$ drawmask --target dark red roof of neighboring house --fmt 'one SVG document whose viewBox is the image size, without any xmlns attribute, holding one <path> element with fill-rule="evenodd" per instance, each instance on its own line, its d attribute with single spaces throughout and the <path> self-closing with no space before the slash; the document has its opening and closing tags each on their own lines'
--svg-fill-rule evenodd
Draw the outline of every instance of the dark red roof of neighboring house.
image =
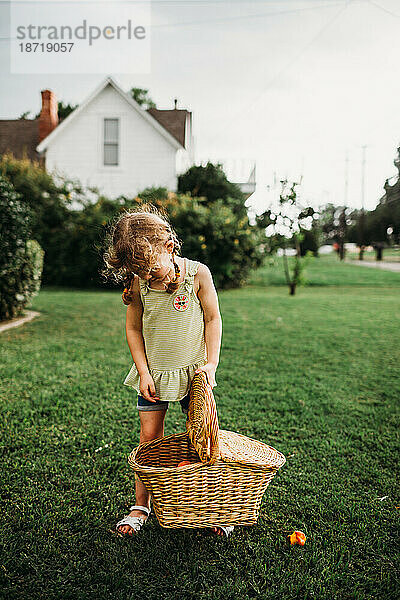
<svg viewBox="0 0 400 600">
<path fill-rule="evenodd" d="M 183 146 L 185 147 L 185 132 L 186 116 L 191 113 L 184 109 L 161 110 L 155 108 L 151 108 L 146 110 Z"/>
<path fill-rule="evenodd" d="M 31 160 L 35 160 L 40 161 L 40 156 L 36 151 L 36 147 L 39 142 L 39 119 L 19 119 L 15 120 L 0 120 L 0 155 L 8 151 L 13 153 L 16 158 L 22 158 L 26 156 Z"/>
</svg>

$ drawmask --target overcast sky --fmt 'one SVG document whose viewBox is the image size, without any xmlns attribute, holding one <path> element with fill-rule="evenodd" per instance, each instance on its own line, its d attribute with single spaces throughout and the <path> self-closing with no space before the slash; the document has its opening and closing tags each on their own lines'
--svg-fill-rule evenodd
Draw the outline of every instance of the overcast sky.
<svg viewBox="0 0 400 600">
<path fill-rule="evenodd" d="M 173 98 L 178 97 L 178 107 L 192 110 L 197 160 L 224 160 L 237 174 L 253 160 L 257 163 L 257 190 L 250 205 L 258 212 L 270 205 L 279 190 L 273 180 L 302 178 L 301 194 L 303 202 L 315 206 L 326 202 L 343 203 L 345 195 L 345 160 L 348 155 L 348 206 L 361 207 L 362 146 L 366 144 L 365 191 L 365 207 L 372 210 L 381 196 L 385 179 L 397 174 L 393 162 L 400 144 L 400 2 L 396 0 L 278 0 L 260 0 L 249 2 L 238 0 L 160 0 L 152 2 L 151 73 L 126 75 L 109 72 L 126 91 L 133 86 L 147 88 L 159 108 L 173 108 Z M 99 75 L 10 74 L 8 39 L 0 42 L 0 118 L 17 118 L 26 110 L 38 111 L 40 107 L 40 89 L 51 88 L 63 102 L 80 103 L 105 76 Z M 0 38 L 9 36 L 9 5 L 0 1 Z"/>
</svg>

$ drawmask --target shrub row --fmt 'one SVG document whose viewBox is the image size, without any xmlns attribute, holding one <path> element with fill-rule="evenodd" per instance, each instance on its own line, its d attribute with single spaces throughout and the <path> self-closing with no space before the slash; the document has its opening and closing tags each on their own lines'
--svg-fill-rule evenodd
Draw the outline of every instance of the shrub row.
<svg viewBox="0 0 400 600">
<path fill-rule="evenodd" d="M 29 305 L 32 299 L 39 292 L 43 264 L 44 252 L 36 240 L 30 239 L 31 231 L 32 212 L 21 199 L 8 180 L 0 175 L 0 320 L 7 320 L 20 316 L 23 312 L 24 308 Z"/>
<path fill-rule="evenodd" d="M 162 188 L 149 188 L 134 198 L 122 197 L 112 200 L 100 195 L 94 189 L 83 190 L 78 182 L 68 181 L 45 172 L 39 165 L 7 155 L 0 159 L 0 171 L 14 186 L 28 210 L 32 211 L 32 237 L 38 240 L 45 253 L 42 282 L 47 285 L 61 285 L 79 287 L 114 287 L 113 282 L 105 282 L 101 276 L 108 224 L 121 211 L 139 206 L 141 202 L 148 201 L 165 210 L 182 243 L 182 253 L 189 258 L 196 259 L 207 264 L 212 272 L 216 286 L 220 288 L 236 287 L 245 284 L 251 270 L 260 266 L 264 255 L 264 229 L 250 225 L 243 197 L 237 187 L 229 185 L 219 169 L 215 173 L 218 180 L 218 192 L 226 197 L 210 200 L 204 196 L 194 197 L 193 192 L 174 193 Z M 208 165 L 208 176 L 212 173 Z"/>
</svg>

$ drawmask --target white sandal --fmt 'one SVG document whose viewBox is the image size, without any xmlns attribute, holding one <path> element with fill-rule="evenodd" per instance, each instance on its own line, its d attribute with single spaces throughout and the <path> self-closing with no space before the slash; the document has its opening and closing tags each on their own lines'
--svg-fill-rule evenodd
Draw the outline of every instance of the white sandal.
<svg viewBox="0 0 400 600">
<path fill-rule="evenodd" d="M 215 525 L 217 526 L 213 526 L 222 530 L 226 538 L 228 538 L 231 533 L 233 532 L 234 528 L 234 526 L 225 526 Z M 213 531 L 214 535 L 218 535 L 215 531 L 214 533 Z"/>
<path fill-rule="evenodd" d="M 130 511 L 136 510 L 140 510 L 144 512 L 144 513 L 148 515 L 147 520 L 140 517 L 127 515 L 121 520 L 116 524 L 116 529 L 121 536 L 129 535 L 129 533 L 124 533 L 119 531 L 118 528 L 123 525 L 128 525 L 136 532 L 140 531 L 140 530 L 144 524 L 148 519 L 151 513 L 151 509 L 147 507 L 143 506 L 136 505 L 130 507 Z"/>
</svg>

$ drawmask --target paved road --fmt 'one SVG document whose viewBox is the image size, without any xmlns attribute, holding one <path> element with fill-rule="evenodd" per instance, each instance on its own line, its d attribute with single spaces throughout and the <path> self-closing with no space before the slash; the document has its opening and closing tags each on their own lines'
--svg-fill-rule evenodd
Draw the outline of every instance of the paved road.
<svg viewBox="0 0 400 600">
<path fill-rule="evenodd" d="M 349 261 L 345 261 L 349 264 L 352 264 L 362 266 L 379 268 L 379 269 L 391 271 L 396 272 L 400 272 L 400 262 L 395 262 L 389 263 L 391 262 L 371 261 L 366 261 L 353 260 Z"/>
</svg>

